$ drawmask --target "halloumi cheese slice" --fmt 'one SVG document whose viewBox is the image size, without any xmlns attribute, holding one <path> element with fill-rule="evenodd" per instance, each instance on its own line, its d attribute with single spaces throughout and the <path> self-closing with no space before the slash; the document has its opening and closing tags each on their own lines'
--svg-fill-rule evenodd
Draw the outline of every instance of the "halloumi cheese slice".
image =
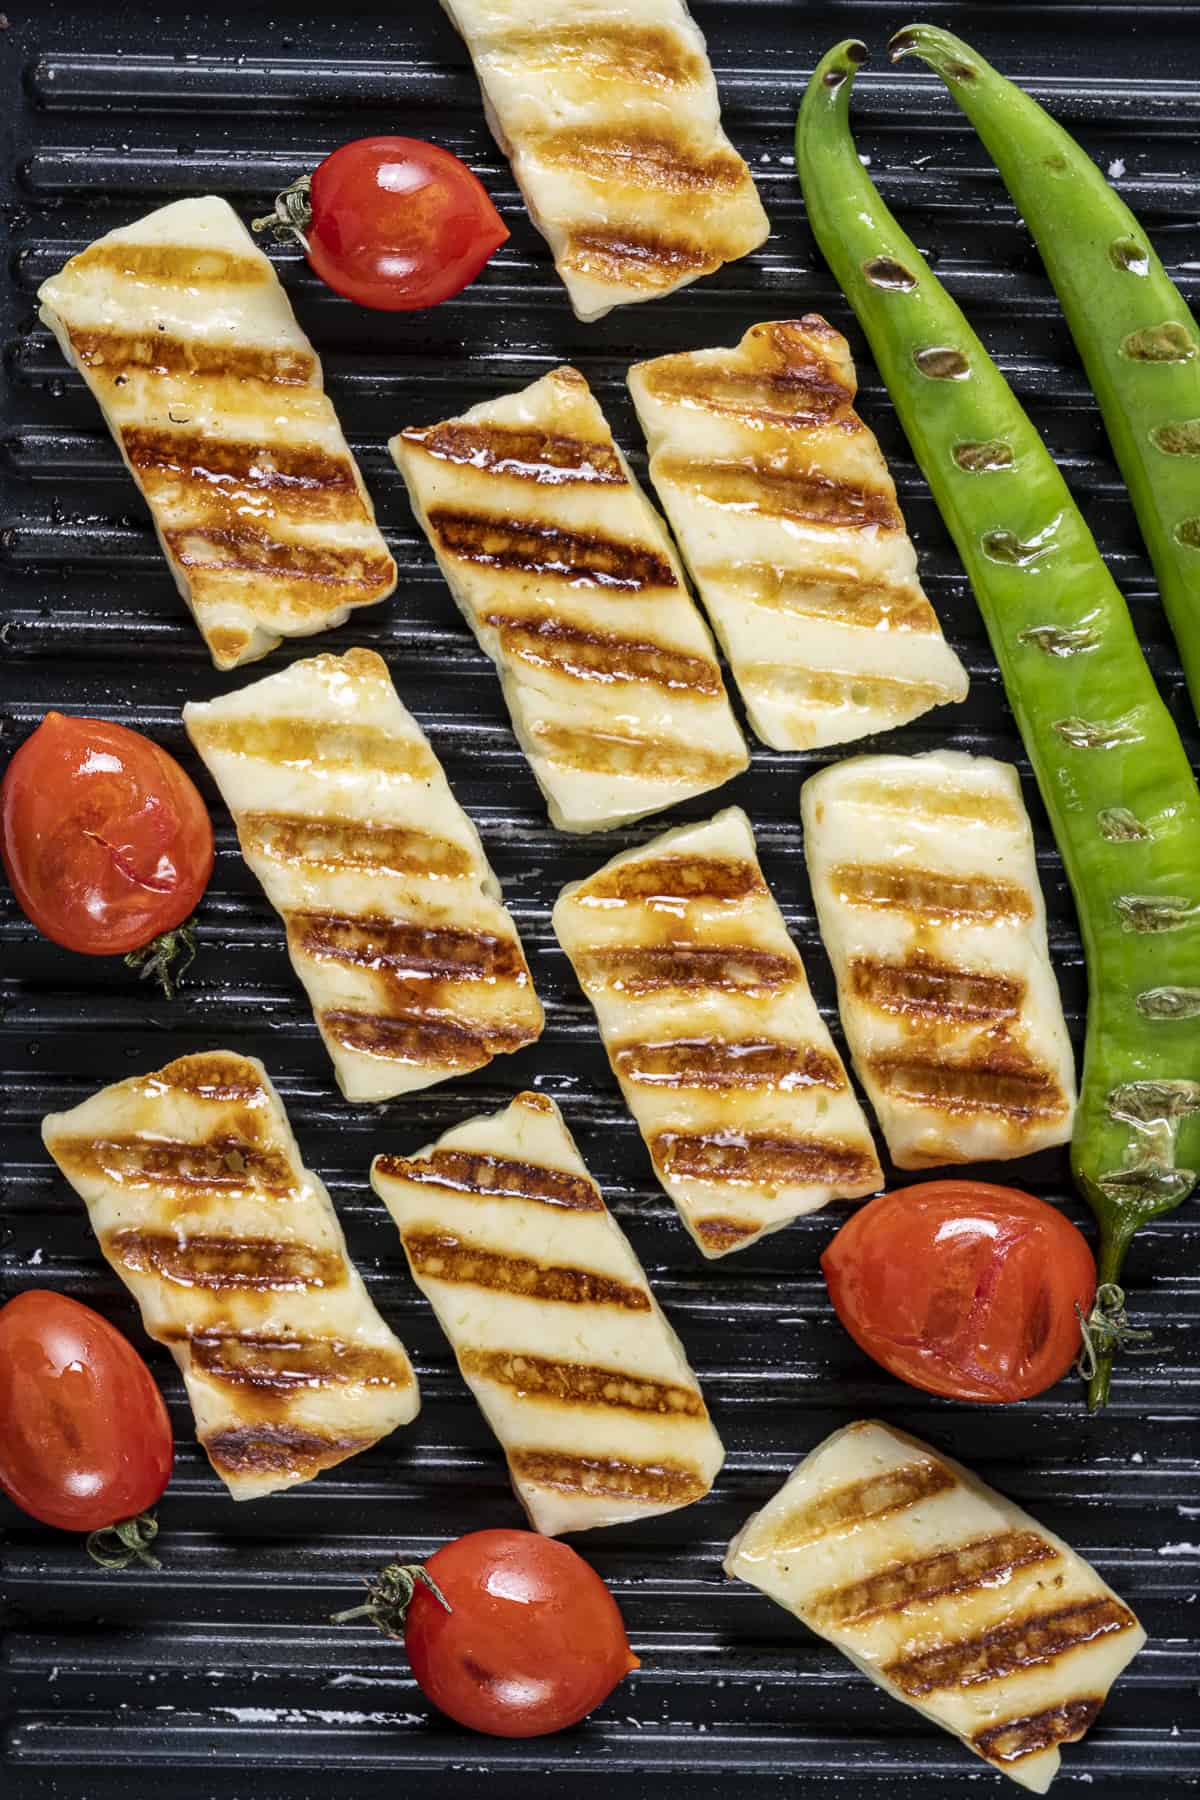
<svg viewBox="0 0 1200 1800">
<path fill-rule="evenodd" d="M 739 1248 L 836 1198 L 863 1196 L 883 1181 L 868 1126 L 810 992 L 801 960 L 762 874 L 749 821 L 742 810 L 730 807 L 705 823 L 678 828 L 615 858 L 591 877 L 564 888 L 554 910 L 554 928 L 594 1009 L 612 1066 L 648 1147 L 656 1173 L 702 1251 L 711 1258 Z"/>
<path fill-rule="evenodd" d="M 525 1091 L 500 1113 L 470 1119 L 412 1157 L 379 1156 L 370 1178 L 399 1228 L 413 1277 L 432 1303 L 461 1369 L 505 1451 L 513 1484 L 534 1528 L 550 1535 L 636 1520 L 687 1505 L 709 1492 L 724 1455 L 682 1345 L 661 1311 L 628 1240 L 607 1209 L 555 1104 L 544 1096 Z"/>
<path fill-rule="evenodd" d="M 1076 1097 L 1074 1059 L 1047 945 L 1047 930 L 1032 833 L 1015 768 L 991 759 L 947 751 L 915 756 L 877 756 L 845 760 L 811 777 L 802 790 L 805 849 L 821 933 L 837 979 L 841 1019 L 857 1072 L 877 1114 L 894 1162 L 904 1169 L 1012 1158 L 1070 1140 Z"/>
<path fill-rule="evenodd" d="M 415 1417 L 419 1407 L 418 1384 L 403 1346 L 377 1312 L 352 1261 L 326 1188 L 302 1163 L 285 1111 L 261 1063 L 231 1051 L 182 1056 L 154 1073 L 120 1081 L 42 1122 L 45 1147 L 85 1202 L 103 1254 L 133 1294 L 149 1335 L 169 1349 L 182 1371 L 200 1442 L 236 1501 L 260 1497 L 301 1483 L 368 1447 Z"/>
<path fill-rule="evenodd" d="M 211 196 L 177 201 L 105 235 L 72 259 L 40 288 L 41 317 L 97 399 L 124 460 L 146 500 L 168 564 L 220 670 L 263 657 L 286 636 L 310 634 L 343 623 L 353 608 L 383 600 L 396 587 L 396 566 L 376 525 L 373 507 L 323 384 L 320 364 L 269 261 L 225 200 Z"/>
<path fill-rule="evenodd" d="M 342 1090 L 348 1099 L 377 1102 L 486 1065 L 496 1054 L 516 1051 L 539 1037 L 544 1020 L 519 938 L 473 824 L 458 804 L 426 736 L 396 695 L 384 661 L 372 651 L 308 658 L 219 700 L 185 706 L 184 723 L 233 814 L 243 853 L 285 923 L 290 957 L 307 992 Z"/>
<path fill-rule="evenodd" d="M 722 130 L 719 99 L 702 35 L 681 0 L 540 0 L 442 0 L 466 42 L 482 87 L 488 124 L 511 164 L 534 223 L 548 240 L 572 305 L 580 319 L 596 320 L 616 305 L 662 296 L 750 252 L 765 240 L 770 229 L 749 170 Z"/>
<path fill-rule="evenodd" d="M 634 819 L 721 784 L 747 766 L 747 750 L 728 703 L 711 638 L 691 598 L 668 534 L 628 468 L 586 383 L 574 369 L 560 367 L 522 391 L 476 406 L 460 418 L 400 432 L 389 445 L 453 595 L 500 674 L 513 725 L 559 829 L 584 832 Z"/>
<path fill-rule="evenodd" d="M 772 1500 L 749 1520 L 728 1550 L 725 1572 L 762 1590 L 830 1642 L 891 1695 L 918 1711 L 1025 1788 L 1044 1794 L 1060 1765 L 1059 1745 L 1080 1739 L 1096 1718 L 1114 1680 L 1146 1641 L 1135 1615 L 1069 1546 L 959 1465 L 915 1439 L 878 1422 L 861 1421 L 831 1435 L 802 1461 Z"/>
<path fill-rule="evenodd" d="M 904 724 L 939 704 L 966 699 L 969 681 L 920 585 L 914 550 L 879 443 L 855 411 L 856 377 L 846 339 L 817 314 L 753 326 L 735 349 L 711 349 L 667 355 L 632 367 L 627 378 L 651 452 L 650 475 L 760 738 L 777 749 L 794 750 L 841 743 Z"/>
</svg>

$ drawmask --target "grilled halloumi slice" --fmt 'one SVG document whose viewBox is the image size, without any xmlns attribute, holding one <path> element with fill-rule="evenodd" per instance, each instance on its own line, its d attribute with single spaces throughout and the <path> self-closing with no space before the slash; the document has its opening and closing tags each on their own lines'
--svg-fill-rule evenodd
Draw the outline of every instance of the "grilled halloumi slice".
<svg viewBox="0 0 1200 1800">
<path fill-rule="evenodd" d="M 837 978 L 841 1018 L 856 1070 L 875 1109 L 893 1159 L 903 1169 L 1017 1157 L 1070 1139 L 1076 1096 L 1074 1060 L 1048 950 L 1045 912 L 1029 821 L 1015 768 L 991 759 L 950 752 L 862 758 L 842 761 L 809 779 L 802 791 L 805 848 L 820 929 Z"/>
<path fill-rule="evenodd" d="M 182 1371 L 200 1442 L 236 1500 L 255 1498 L 293 1486 L 369 1447 L 417 1414 L 418 1384 L 403 1346 L 379 1316 L 351 1260 L 328 1193 L 316 1175 L 304 1168 L 282 1104 L 260 1062 L 225 1050 L 181 1057 L 156 1072 L 107 1086 L 68 1112 L 46 1116 L 42 1130 L 47 1150 L 84 1201 L 105 1258 L 133 1293 L 149 1335 L 168 1347 Z"/>
<path fill-rule="evenodd" d="M 721 128 L 719 99 L 703 39 L 682 0 L 580 0 L 442 0 L 467 44 L 481 84 L 489 126 L 511 164 L 534 223 L 548 241 L 577 317 L 594 321 L 618 304 L 657 298 L 746 254 L 765 241 L 770 228 L 750 173 Z"/>
<path fill-rule="evenodd" d="M 544 1096 L 525 1091 L 501 1112 L 468 1120 L 413 1157 L 381 1156 L 372 1165 L 371 1180 L 399 1228 L 414 1279 L 432 1303 L 462 1371 L 506 1453 L 513 1485 L 535 1529 L 551 1535 L 615 1524 L 676 1509 L 706 1495 L 724 1457 L 682 1344 L 661 1311 L 628 1240 L 607 1209 L 555 1104 Z"/>
<path fill-rule="evenodd" d="M 1060 1766 L 1059 1744 L 1079 1740 L 1093 1723 L 1115 1679 L 1146 1641 L 1136 1617 L 1070 1547 L 962 1467 L 914 1438 L 874 1421 L 861 1421 L 833 1434 L 815 1449 L 731 1543 L 725 1572 L 759 1588 L 832 1643 L 893 1697 L 909 1705 L 1024 1787 L 1043 1794 Z"/>
<path fill-rule="evenodd" d="M 805 970 L 759 867 L 751 824 L 742 810 L 730 807 L 706 823 L 678 828 L 615 858 L 593 875 L 564 889 L 554 909 L 554 928 L 594 1009 L 614 1072 L 648 1147 L 657 1175 L 702 1251 L 711 1258 L 739 1248 L 836 1198 L 862 1196 L 880 1187 L 882 1178 L 869 1129 L 807 984 Z"/>
<path fill-rule="evenodd" d="M 382 600 L 396 587 L 396 566 L 375 523 L 372 505 L 323 385 L 320 364 L 270 263 L 225 200 L 212 196 L 175 202 L 98 239 L 40 287 L 41 317 L 93 392 L 133 478 L 147 501 L 162 548 L 218 669 L 262 658 L 286 636 L 310 634 L 344 622 L 352 608 Z"/>
<path fill-rule="evenodd" d="M 396 694 L 382 658 L 357 648 L 340 657 L 322 653 L 220 699 L 184 707 L 185 725 L 234 816 L 243 854 L 285 922 L 290 957 L 307 992 L 344 1095 L 356 1101 L 379 1101 L 486 1065 L 496 1054 L 515 1051 L 539 1037 L 544 1020 L 519 938 L 473 824 L 459 806 L 426 737 Z"/>
<path fill-rule="evenodd" d="M 606 419 L 581 375 L 560 367 L 522 391 L 475 407 L 460 418 L 399 433 L 390 447 L 455 599 L 499 672 L 515 730 L 548 802 L 552 823 L 566 831 L 589 831 L 633 819 L 719 785 L 746 767 L 748 756 L 726 695 L 710 636 L 692 600 L 666 531 L 614 444 Z"/>
<path fill-rule="evenodd" d="M 854 410 L 856 378 L 846 339 L 818 315 L 752 326 L 735 349 L 710 349 L 664 356 L 631 368 L 628 382 L 651 452 L 650 475 L 744 699 L 754 729 L 766 743 L 782 751 L 837 744 L 906 723 L 936 705 L 966 699 L 968 679 L 919 583 L 916 558 L 879 443 Z"/>
</svg>

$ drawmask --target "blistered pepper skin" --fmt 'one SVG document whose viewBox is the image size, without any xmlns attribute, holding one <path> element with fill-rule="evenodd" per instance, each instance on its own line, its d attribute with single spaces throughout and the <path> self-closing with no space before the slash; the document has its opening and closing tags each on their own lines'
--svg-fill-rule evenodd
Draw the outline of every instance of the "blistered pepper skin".
<svg viewBox="0 0 1200 1800">
<path fill-rule="evenodd" d="M 917 55 L 939 75 L 978 132 L 1036 243 L 1094 390 L 1151 557 L 1195 709 L 1200 716 L 1200 329 L 1140 223 L 1086 152 L 1041 106 L 953 34 L 929 25 L 914 25 L 896 34 L 890 45 L 892 60 Z"/>
<path fill-rule="evenodd" d="M 1129 612 L 1049 452 L 975 333 L 882 201 L 856 153 L 849 125 L 849 93 L 865 47 L 851 40 L 834 47 L 817 66 L 797 119 L 796 160 L 810 223 L 828 263 L 859 318 L 900 418 L 971 581 L 1074 893 L 1087 960 L 1090 994 L 1083 1074 L 1071 1156 L 1075 1178 L 1100 1223 L 1099 1281 L 1114 1284 L 1132 1235 L 1145 1220 L 1176 1207 L 1195 1186 L 1200 1149 L 1200 794 L 1178 735 L 1142 654 Z M 1110 1359 L 1105 1355 L 1090 1387 L 1093 1406 L 1107 1398 Z"/>
</svg>

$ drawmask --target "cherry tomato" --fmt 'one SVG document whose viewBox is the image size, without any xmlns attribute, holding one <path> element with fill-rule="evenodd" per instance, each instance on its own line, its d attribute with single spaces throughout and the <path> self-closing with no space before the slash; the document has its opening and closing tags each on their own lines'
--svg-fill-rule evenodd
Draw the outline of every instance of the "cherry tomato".
<svg viewBox="0 0 1200 1800">
<path fill-rule="evenodd" d="M 452 1608 L 449 1613 L 428 1589 L 418 1584 L 408 1609 L 404 1642 L 420 1688 L 441 1711 L 475 1731 L 512 1738 L 542 1735 L 575 1724 L 593 1710 L 639 1662 L 630 1650 L 619 1610 L 604 1582 L 574 1550 L 557 1540 L 527 1531 L 497 1529 L 474 1532 L 438 1550 L 424 1566 Z"/>
<path fill-rule="evenodd" d="M 23 911 L 46 936 L 66 948 L 93 956 L 137 950 L 190 916 L 209 881 L 213 863 L 213 835 L 208 813 L 196 786 L 168 753 L 140 734 L 109 722 L 65 716 L 52 710 L 12 758 L 0 790 L 0 848 L 10 884 Z"/>
<path fill-rule="evenodd" d="M 406 137 L 374 137 L 351 142 L 334 151 L 313 173 L 308 198 L 312 216 L 305 230 L 308 260 L 316 273 L 335 291 L 362 305 L 378 310 L 408 310 L 436 305 L 470 283 L 509 233 L 481 183 L 457 157 L 436 145 Z"/>
<path fill-rule="evenodd" d="M 91 1308 L 54 1292 L 34 1289 L 22 1293 L 0 1309 L 0 1487 L 25 1512 L 44 1523 L 64 1530 L 90 1532 L 138 1515 L 160 1497 L 173 1469 L 173 1438 L 165 1404 L 148 1367 L 128 1340 Z"/>
<path fill-rule="evenodd" d="M 919 1389 L 962 1400 L 1009 1402 L 1039 1394 L 1063 1377 L 1081 1347 L 1077 1304 L 1086 1318 L 1095 1295 L 1096 1273 L 1092 1254 L 1082 1234 L 1054 1207 L 1022 1191 L 969 1180 L 944 1180 L 914 1185 L 878 1197 L 852 1216 L 830 1243 L 820 1261 L 838 1318 L 858 1344 L 893 1375 Z"/>
</svg>

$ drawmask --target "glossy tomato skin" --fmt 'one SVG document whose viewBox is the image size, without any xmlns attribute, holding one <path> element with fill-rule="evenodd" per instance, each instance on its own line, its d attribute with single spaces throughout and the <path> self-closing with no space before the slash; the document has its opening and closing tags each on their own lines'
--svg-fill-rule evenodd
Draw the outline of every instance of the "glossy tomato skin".
<svg viewBox="0 0 1200 1800">
<path fill-rule="evenodd" d="M 44 935 L 68 949 L 90 955 L 120 954 L 139 948 L 189 917 L 207 886 L 213 863 L 213 833 L 207 810 L 195 785 L 169 754 L 143 735 L 112 723 L 51 712 L 12 757 L 0 791 L 0 846 L 7 875 L 20 907 Z"/>
<path fill-rule="evenodd" d="M 309 264 L 335 292 L 376 310 L 409 310 L 436 305 L 470 283 L 509 233 L 481 183 L 459 159 L 438 146 L 406 137 L 378 137 L 353 141 L 335 151 L 313 172 L 309 197 L 313 217 L 307 232 Z"/>
<path fill-rule="evenodd" d="M 46 1525 L 86 1533 L 137 1515 L 161 1497 L 173 1467 L 173 1438 L 165 1404 L 148 1367 L 128 1340 L 92 1309 L 49 1290 L 27 1290 L 0 1308 L 0 1487 L 23 1510 Z"/>
<path fill-rule="evenodd" d="M 1011 1402 L 1039 1394 L 1063 1377 L 1080 1350 L 1078 1306 L 1086 1317 L 1094 1297 L 1097 1271 L 1084 1236 L 1054 1207 L 1020 1190 L 967 1180 L 943 1180 L 898 1189 L 869 1202 L 843 1226 L 821 1257 L 822 1268 L 837 1315 L 856 1342 L 889 1372 L 913 1386 L 945 1397 L 984 1402 Z"/>
<path fill-rule="evenodd" d="M 592 1711 L 639 1662 L 629 1649 L 622 1618 L 609 1590 L 595 1571 L 566 1544 L 530 1531 L 487 1530 L 470 1534 L 438 1550 L 424 1565 L 454 1610 L 447 1613 L 433 1594 L 418 1584 L 408 1611 L 405 1642 L 413 1672 L 424 1693 L 444 1713 L 475 1731 L 512 1738 L 542 1735 L 573 1725 Z"/>
</svg>

